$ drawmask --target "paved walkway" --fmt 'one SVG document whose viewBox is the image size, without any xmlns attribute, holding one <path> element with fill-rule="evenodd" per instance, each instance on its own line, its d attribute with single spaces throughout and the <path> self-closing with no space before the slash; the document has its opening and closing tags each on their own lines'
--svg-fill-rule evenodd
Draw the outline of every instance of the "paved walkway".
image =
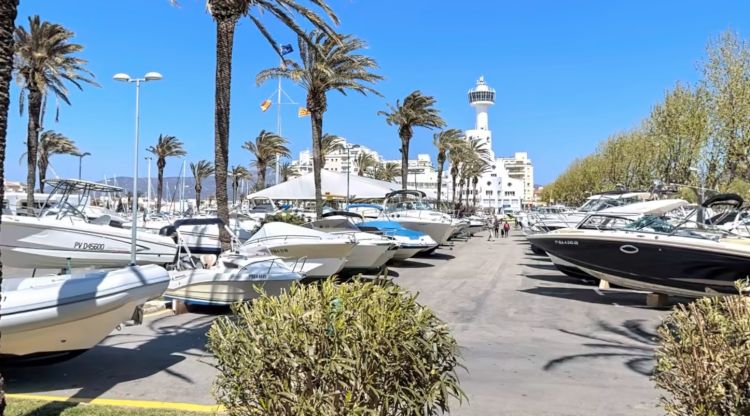
<svg viewBox="0 0 750 416">
<path fill-rule="evenodd" d="M 523 237 L 513 237 L 487 242 L 486 236 L 455 244 L 454 250 L 440 249 L 434 257 L 414 259 L 391 269 L 397 282 L 420 294 L 420 301 L 432 307 L 452 326 L 463 352 L 468 373 L 461 373 L 462 385 L 470 400 L 454 410 L 456 415 L 658 415 L 658 395 L 647 375 L 653 366 L 654 329 L 664 312 L 644 308 L 645 295 L 617 290 L 601 291 L 558 273 L 547 258 L 531 254 Z M 213 404 L 210 392 L 215 373 L 205 349 L 205 333 L 216 315 L 189 314 L 174 316 L 168 315 L 147 318 L 145 325 L 117 331 L 98 347 L 68 362 L 45 367 L 6 371 L 9 392 L 113 399 L 148 400 Z"/>
</svg>

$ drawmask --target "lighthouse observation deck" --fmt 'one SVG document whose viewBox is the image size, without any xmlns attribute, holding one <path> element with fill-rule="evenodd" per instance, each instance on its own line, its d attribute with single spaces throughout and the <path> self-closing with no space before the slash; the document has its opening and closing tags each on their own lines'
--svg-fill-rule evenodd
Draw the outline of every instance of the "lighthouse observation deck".
<svg viewBox="0 0 750 416">
<path fill-rule="evenodd" d="M 481 77 L 477 82 L 476 86 L 468 91 L 468 96 L 470 104 L 487 104 L 492 105 L 495 101 L 495 90 L 489 87 L 485 82 L 483 77 Z"/>
</svg>

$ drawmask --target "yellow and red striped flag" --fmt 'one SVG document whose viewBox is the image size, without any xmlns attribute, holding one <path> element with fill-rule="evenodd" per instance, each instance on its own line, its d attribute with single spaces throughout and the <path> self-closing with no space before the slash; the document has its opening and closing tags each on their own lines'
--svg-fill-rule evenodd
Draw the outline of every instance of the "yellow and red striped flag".
<svg viewBox="0 0 750 416">
<path fill-rule="evenodd" d="M 260 105 L 261 110 L 264 112 L 268 110 L 271 106 L 272 105 L 272 101 L 269 99 L 265 99 Z"/>
<path fill-rule="evenodd" d="M 305 117 L 310 115 L 310 113 L 308 109 L 304 107 L 300 107 L 298 110 L 298 117 Z"/>
</svg>

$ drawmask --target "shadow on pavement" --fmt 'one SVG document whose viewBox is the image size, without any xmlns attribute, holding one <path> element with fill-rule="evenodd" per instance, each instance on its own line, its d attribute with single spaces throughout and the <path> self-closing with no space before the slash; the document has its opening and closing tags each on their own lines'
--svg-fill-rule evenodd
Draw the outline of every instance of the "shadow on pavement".
<svg viewBox="0 0 750 416">
<path fill-rule="evenodd" d="M 182 382 L 194 383 L 193 377 L 205 375 L 189 374 L 182 374 L 171 369 L 174 365 L 183 361 L 189 355 L 198 356 L 209 355 L 205 349 L 207 332 L 213 320 L 213 317 L 199 316 L 178 325 L 158 325 L 172 315 L 145 323 L 150 329 L 149 334 L 129 333 L 116 333 L 107 338 L 104 345 L 100 345 L 69 361 L 47 366 L 20 368 L 9 368 L 3 372 L 9 393 L 33 393 L 72 389 L 80 389 L 71 397 L 85 399 L 99 397 L 120 383 L 142 379 L 161 372 Z"/>
<path fill-rule="evenodd" d="M 530 251 L 527 251 L 524 253 L 527 258 L 527 259 L 531 260 L 542 261 L 551 262 L 551 259 L 545 254 L 539 255 L 541 254 L 536 254 Z"/>
<path fill-rule="evenodd" d="M 537 287 L 521 290 L 521 292 L 531 294 L 572 300 L 589 303 L 625 306 L 646 308 L 646 296 L 644 293 L 616 290 L 600 290 L 598 291 L 593 288 L 559 287 Z M 562 276 L 535 276 L 534 279 L 541 280 L 553 281 L 552 279 Z M 569 283 L 572 279 L 559 282 Z"/>
<path fill-rule="evenodd" d="M 423 257 L 425 258 L 441 260 L 451 260 L 455 258 L 453 255 L 444 253 L 436 252 L 435 252 L 430 255 L 427 255 Z"/>
<path fill-rule="evenodd" d="M 548 275 L 542 274 L 533 274 L 529 275 L 523 275 L 524 277 L 535 280 L 553 283 L 569 284 L 584 285 L 590 285 L 594 284 L 594 280 L 587 281 L 561 274 Z"/>
<path fill-rule="evenodd" d="M 584 359 L 609 359 L 613 358 L 624 360 L 624 365 L 631 370 L 646 377 L 652 375 L 654 367 L 654 350 L 658 343 L 659 338 L 655 328 L 645 328 L 642 320 L 628 320 L 619 326 L 615 326 L 603 321 L 597 321 L 597 329 L 587 334 L 562 329 L 558 330 L 563 333 L 582 338 L 585 342 L 580 345 L 590 348 L 592 352 L 564 356 L 549 361 L 543 366 L 544 371 L 551 371 L 572 361 Z"/>
<path fill-rule="evenodd" d="M 434 267 L 434 265 L 428 263 L 413 261 L 415 260 L 401 260 L 401 261 L 394 263 L 394 267 L 403 268 L 421 268 Z"/>
<path fill-rule="evenodd" d="M 519 266 L 531 267 L 532 268 L 547 270 L 556 271 L 558 270 L 557 267 L 552 264 L 544 263 L 520 263 Z"/>
</svg>

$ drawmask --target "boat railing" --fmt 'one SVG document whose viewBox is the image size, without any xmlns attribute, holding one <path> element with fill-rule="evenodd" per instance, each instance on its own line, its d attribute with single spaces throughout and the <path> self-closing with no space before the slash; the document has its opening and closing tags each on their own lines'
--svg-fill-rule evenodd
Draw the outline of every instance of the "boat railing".
<svg viewBox="0 0 750 416">
<path fill-rule="evenodd" d="M 263 242 L 272 241 L 278 241 L 276 240 L 286 241 L 290 239 L 298 239 L 315 240 L 319 241 L 326 240 L 323 236 L 307 235 L 303 235 L 287 234 L 289 235 L 267 236 L 248 240 L 245 244 L 259 243 Z"/>
<path fill-rule="evenodd" d="M 304 272 L 304 268 L 308 257 L 307 256 L 303 256 L 296 259 L 291 269 L 294 272 L 302 274 Z M 299 263 L 301 259 L 302 263 L 300 266 L 299 271 L 297 271 L 297 266 Z"/>
</svg>

